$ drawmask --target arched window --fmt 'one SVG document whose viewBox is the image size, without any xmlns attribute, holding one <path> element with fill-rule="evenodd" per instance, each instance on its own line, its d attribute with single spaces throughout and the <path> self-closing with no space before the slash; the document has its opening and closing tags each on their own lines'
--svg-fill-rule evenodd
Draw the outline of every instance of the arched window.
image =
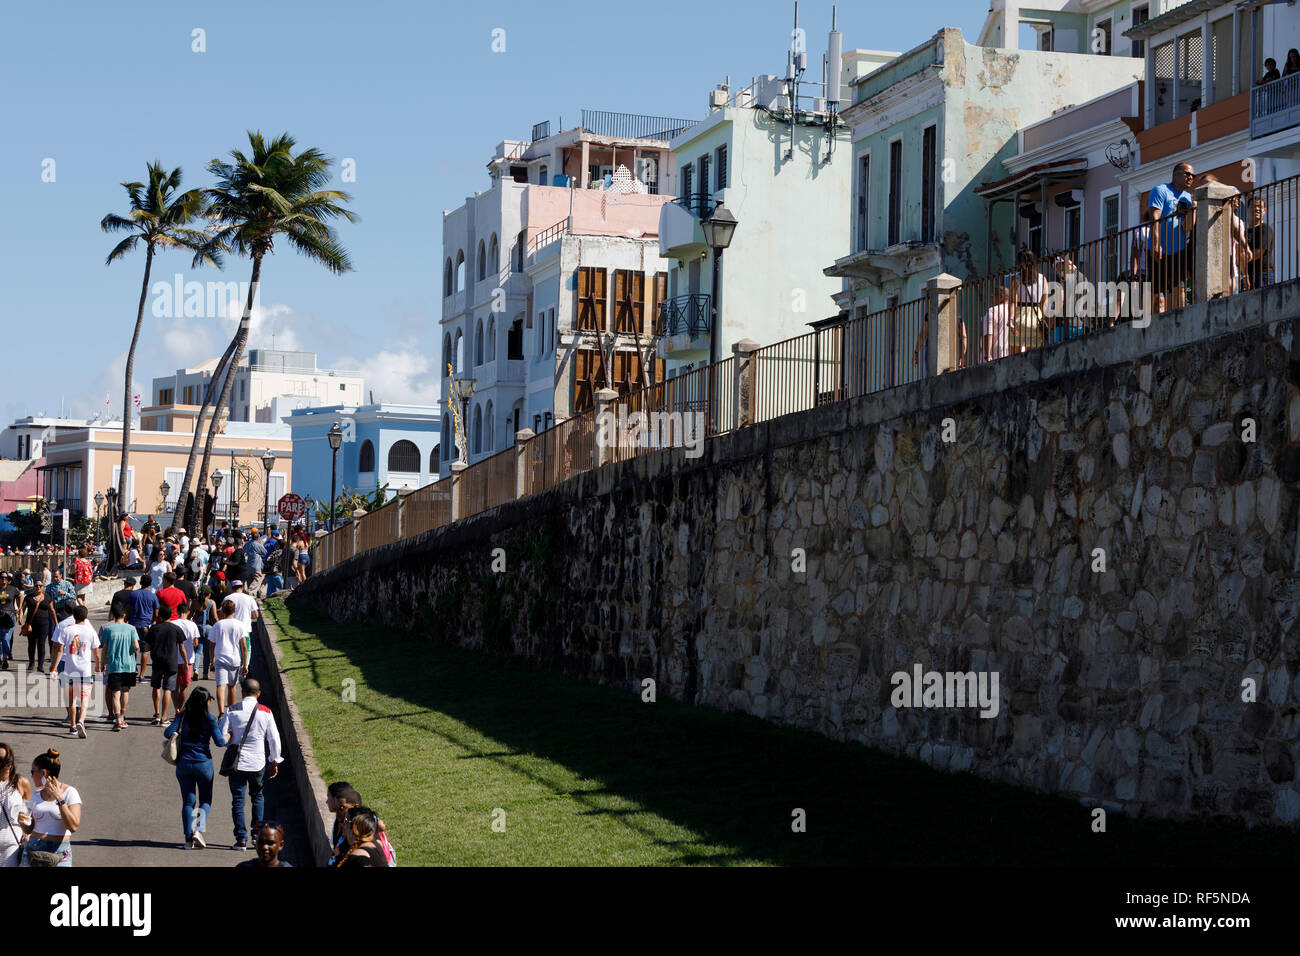
<svg viewBox="0 0 1300 956">
<path fill-rule="evenodd" d="M 482 406 L 476 406 L 474 410 L 471 436 L 471 446 L 473 453 L 477 454 L 482 451 Z"/>
<path fill-rule="evenodd" d="M 455 265 L 455 271 L 453 287 L 453 292 L 458 292 L 465 288 L 465 256 L 463 250 L 458 250 Z"/>
<path fill-rule="evenodd" d="M 523 413 L 523 401 L 522 399 L 515 402 L 508 426 L 513 426 L 512 435 L 520 430 Z"/>
<path fill-rule="evenodd" d="M 391 447 L 388 454 L 388 470 L 396 472 L 418 473 L 420 469 L 421 456 L 418 448 L 412 441 L 402 439 L 396 442 Z"/>
<path fill-rule="evenodd" d="M 477 275 L 479 281 L 483 281 L 486 277 L 486 270 L 487 262 L 485 252 L 485 244 L 481 239 L 478 244 L 477 255 Z"/>
<path fill-rule="evenodd" d="M 484 345 L 485 357 L 485 361 L 490 362 L 494 361 L 497 357 L 496 338 L 495 319 L 494 315 L 489 315 Z"/>
<path fill-rule="evenodd" d="M 452 434 L 451 420 L 449 414 L 444 413 L 442 420 L 441 434 L 450 438 Z M 447 452 L 449 456 L 454 445 L 454 441 L 449 441 Z M 438 449 L 441 450 L 441 444 Z"/>
<path fill-rule="evenodd" d="M 497 237 L 494 232 L 490 237 L 489 246 L 489 253 L 488 257 L 493 274 L 499 274 L 500 270 L 499 246 Z"/>
<path fill-rule="evenodd" d="M 521 230 L 517 238 L 515 252 L 515 271 L 522 273 L 524 270 L 524 262 L 527 238 L 527 230 Z"/>
<path fill-rule="evenodd" d="M 445 376 L 448 365 L 452 363 L 451 340 L 450 333 L 444 334 L 442 356 L 442 364 L 441 373 Z"/>
<path fill-rule="evenodd" d="M 441 443 L 437 443 L 431 452 L 429 462 L 429 473 L 437 473 L 439 470 L 439 464 L 441 457 Z"/>
<path fill-rule="evenodd" d="M 464 337 L 462 331 L 458 329 L 456 332 L 454 351 L 454 368 L 457 373 L 464 372 Z"/>
<path fill-rule="evenodd" d="M 494 405 L 492 400 L 489 400 L 486 409 L 486 443 L 485 450 L 491 452 L 495 450 L 496 444 L 495 428 Z"/>
<path fill-rule="evenodd" d="M 483 329 L 482 319 L 476 321 L 474 345 L 474 361 L 475 367 L 480 366 L 484 363 L 484 352 Z"/>
<path fill-rule="evenodd" d="M 444 271 L 444 297 L 450 296 L 453 292 L 453 265 L 450 256 L 446 261 Z"/>
<path fill-rule="evenodd" d="M 373 443 L 369 440 L 365 440 L 362 445 L 359 452 L 359 458 L 358 471 L 362 473 L 375 472 L 375 453 Z"/>
</svg>

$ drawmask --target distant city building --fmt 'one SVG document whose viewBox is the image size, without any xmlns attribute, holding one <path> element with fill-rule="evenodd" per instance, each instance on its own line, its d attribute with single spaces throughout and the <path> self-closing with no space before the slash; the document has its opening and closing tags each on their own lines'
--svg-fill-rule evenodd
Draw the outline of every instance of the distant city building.
<svg viewBox="0 0 1300 956">
<path fill-rule="evenodd" d="M 499 144 L 487 167 L 493 184 L 443 216 L 443 304 L 441 326 L 442 463 L 445 467 L 460 454 L 453 437 L 449 364 L 456 378 L 475 378 L 475 389 L 465 413 L 471 463 L 509 446 L 519 428 L 539 430 L 591 407 L 595 390 L 608 386 L 625 391 L 660 374 L 651 345 L 653 318 L 663 294 L 665 265 L 657 251 L 659 209 L 672 195 L 674 180 L 669 140 L 694 121 L 584 110 L 580 126 L 551 134 L 549 122 L 536 125 L 531 142 L 509 140 Z"/>
<path fill-rule="evenodd" d="M 337 458 L 337 490 L 341 493 L 345 487 L 367 493 L 387 484 L 390 498 L 401 488 L 416 489 L 437 480 L 440 475 L 441 408 L 428 406 L 381 403 L 369 405 L 342 405 L 296 409 L 283 419 L 292 437 L 293 458 L 299 478 L 295 490 L 301 496 L 311 495 L 316 501 L 329 502 L 331 488 L 332 455 L 327 436 L 334 422 L 339 422 L 344 434 Z"/>
<path fill-rule="evenodd" d="M 59 436 L 84 429 L 89 423 L 87 419 L 54 417 L 36 415 L 18 419 L 0 432 L 0 459 L 26 461 L 37 460 L 44 456 L 46 446 L 57 443 Z"/>
<path fill-rule="evenodd" d="M 293 402 L 293 407 L 309 407 L 328 404 L 358 404 L 363 401 L 364 382 L 359 373 L 321 369 L 317 365 L 317 355 L 311 352 L 251 348 L 236 369 L 230 395 L 228 416 L 231 421 L 272 423 L 278 421 L 272 403 L 276 398 Z M 204 401 L 218 360 L 213 359 L 193 368 L 178 370 L 172 375 L 154 378 L 152 388 L 153 408 L 174 407 L 176 416 L 194 418 Z"/>
</svg>

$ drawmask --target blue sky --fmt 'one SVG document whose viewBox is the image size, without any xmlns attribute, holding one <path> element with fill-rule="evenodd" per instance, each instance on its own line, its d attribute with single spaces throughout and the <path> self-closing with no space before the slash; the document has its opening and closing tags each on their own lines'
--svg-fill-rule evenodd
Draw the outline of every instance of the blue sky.
<svg viewBox="0 0 1300 956">
<path fill-rule="evenodd" d="M 283 249 L 264 264 L 261 301 L 265 312 L 251 344 L 314 349 L 324 367 L 362 369 L 378 401 L 431 401 L 436 398 L 435 327 L 440 311 L 441 213 L 488 184 L 484 165 L 497 141 L 528 136 L 535 121 L 575 125 L 582 107 L 693 118 L 705 114 L 707 91 L 729 74 L 735 79 L 783 69 L 794 6 L 784 0 L 722 5 L 687 0 L 599 5 L 524 2 L 450 3 L 321 0 L 310 4 L 240 0 L 210 5 L 172 1 L 6 3 L 0 11 L 0 188 L 5 220 L 0 226 L 1 316 L 6 344 L 0 377 L 0 419 L 65 409 L 79 416 L 121 410 L 121 382 L 143 270 L 142 252 L 107 267 L 103 260 L 117 239 L 98 230 L 103 214 L 126 211 L 122 182 L 143 179 L 147 161 L 183 167 L 186 188 L 207 185 L 206 162 L 246 143 L 247 129 L 292 133 L 300 144 L 356 160 L 356 182 L 343 184 L 361 221 L 339 229 L 356 271 L 337 278 Z M 927 0 L 909 5 L 839 4 L 845 48 L 909 50 L 942 26 L 956 26 L 973 38 L 985 15 L 984 3 Z M 134 378 L 146 401 L 151 378 L 220 354 L 234 326 L 220 319 L 160 319 L 147 310 Z M 247 280 L 248 260 L 230 259 L 223 273 L 188 270 L 188 257 L 169 252 L 155 258 L 153 279 Z M 808 37 L 810 73 L 819 72 L 832 5 L 805 2 L 799 8 Z M 206 53 L 191 51 L 195 28 L 205 31 Z M 491 51 L 495 28 L 505 29 L 505 53 Z M 44 160 L 54 159 L 54 182 L 42 182 Z"/>
</svg>

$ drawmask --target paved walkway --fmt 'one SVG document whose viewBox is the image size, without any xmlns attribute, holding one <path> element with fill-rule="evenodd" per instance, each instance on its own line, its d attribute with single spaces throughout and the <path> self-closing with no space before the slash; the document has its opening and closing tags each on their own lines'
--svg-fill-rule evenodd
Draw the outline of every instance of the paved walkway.
<svg viewBox="0 0 1300 956">
<path fill-rule="evenodd" d="M 213 799 L 207 832 L 207 850 L 186 850 L 182 844 L 181 797 L 173 767 L 161 760 L 162 732 L 151 724 L 153 712 L 150 688 L 137 685 L 129 697 L 127 730 L 115 733 L 104 719 L 102 704 L 86 723 L 88 736 L 83 740 L 67 734 L 67 708 L 6 706 L 0 718 L 0 740 L 12 745 L 25 776 L 35 755 L 52 746 L 61 752 L 62 780 L 78 789 L 83 799 L 82 825 L 73 837 L 73 866 L 233 866 L 253 853 L 232 851 L 233 829 L 227 780 L 214 773 Z M 289 774 L 284 770 L 265 787 L 266 817 L 284 824 L 289 840 L 282 858 L 295 865 L 305 865 L 310 859 L 303 839 L 302 817 Z M 0 673 L 0 680 L 26 674 L 26 640 L 17 637 L 10 671 Z M 106 608 L 91 608 L 91 621 L 99 628 L 107 621 Z M 255 653 L 252 676 L 261 678 L 266 663 Z M 198 682 L 215 694 L 214 682 L 210 680 Z M 220 751 L 214 747 L 214 767 L 220 763 Z M 52 677 L 51 682 L 48 700 L 55 700 Z M 23 670 L 14 669 L 21 655 Z M 102 683 L 95 699 L 102 700 Z M 252 811 L 246 798 L 245 815 Z"/>
</svg>

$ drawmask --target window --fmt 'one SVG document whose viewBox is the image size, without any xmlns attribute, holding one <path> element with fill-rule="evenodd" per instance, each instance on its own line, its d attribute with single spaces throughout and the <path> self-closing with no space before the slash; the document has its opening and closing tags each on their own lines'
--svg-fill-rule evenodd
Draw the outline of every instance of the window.
<svg viewBox="0 0 1300 956">
<path fill-rule="evenodd" d="M 1175 115 L 1173 98 L 1175 66 L 1175 45 L 1172 40 L 1153 48 L 1153 85 L 1155 125 L 1173 119 Z"/>
<path fill-rule="evenodd" d="M 362 473 L 375 472 L 375 452 L 373 444 L 370 440 L 365 440 L 362 444 L 359 452 L 358 465 L 358 471 Z"/>
<path fill-rule="evenodd" d="M 870 176 L 870 156 L 862 156 L 859 160 L 859 168 L 857 202 L 857 226 L 855 251 L 863 251 L 869 249 L 869 218 Z"/>
<path fill-rule="evenodd" d="M 1211 26 L 1211 50 L 1210 103 L 1216 103 L 1228 99 L 1233 95 L 1233 73 L 1234 69 L 1232 44 L 1233 36 L 1233 18 L 1229 16 L 1214 22 Z M 1243 69 L 1242 73 L 1248 83 L 1255 77 Z"/>
<path fill-rule="evenodd" d="M 526 230 L 521 230 L 517 237 L 515 248 L 515 261 L 514 268 L 516 272 L 522 273 L 524 270 L 524 263 L 527 239 L 527 235 Z"/>
<path fill-rule="evenodd" d="M 459 373 L 464 371 L 464 336 L 461 330 L 458 329 L 455 337 L 454 360 L 454 372 Z"/>
<path fill-rule="evenodd" d="M 524 356 L 523 348 L 524 318 L 522 314 L 515 318 L 507 334 L 507 360 L 522 360 Z"/>
<path fill-rule="evenodd" d="M 445 262 L 444 273 L 444 297 L 449 297 L 454 292 L 453 281 L 453 268 L 452 261 L 449 257 Z"/>
<path fill-rule="evenodd" d="M 691 202 L 694 188 L 694 166 L 689 164 L 681 167 L 681 198 L 689 203 Z"/>
<path fill-rule="evenodd" d="M 537 323 L 535 330 L 536 348 L 536 355 L 539 357 L 544 354 L 546 347 L 546 311 L 538 312 Z"/>
<path fill-rule="evenodd" d="M 1043 52 L 1052 52 L 1054 49 L 1054 30 L 1050 27 L 1039 30 L 1039 44 L 1038 49 Z"/>
<path fill-rule="evenodd" d="M 1120 194 L 1116 192 L 1102 197 L 1101 210 L 1102 234 L 1106 237 L 1116 235 L 1120 230 Z M 1103 265 L 1106 281 L 1114 281 L 1118 275 L 1121 252 L 1117 240 L 1105 244 Z"/>
<path fill-rule="evenodd" d="M 495 233 L 490 236 L 488 256 L 490 267 L 494 274 L 499 274 L 500 270 L 499 246 L 497 237 Z"/>
<path fill-rule="evenodd" d="M 442 367 L 439 371 L 445 375 L 452 361 L 451 344 L 450 334 L 444 334 L 442 356 Z"/>
<path fill-rule="evenodd" d="M 485 424 L 485 435 L 486 443 L 483 450 L 489 453 L 493 452 L 496 446 L 495 423 L 494 404 L 492 400 L 489 400 L 486 407 Z"/>
<path fill-rule="evenodd" d="M 584 266 L 578 268 L 577 299 L 577 329 L 585 331 L 597 331 L 602 332 L 606 330 L 607 272 L 601 268 Z"/>
<path fill-rule="evenodd" d="M 647 194 L 658 194 L 659 190 L 657 173 L 658 161 L 654 156 L 637 157 L 636 178 L 647 186 Z"/>
<path fill-rule="evenodd" d="M 1081 241 L 1081 217 L 1082 207 L 1079 203 L 1064 210 L 1064 222 L 1062 242 L 1062 249 L 1071 249 L 1080 245 Z"/>
<path fill-rule="evenodd" d="M 159 405 L 169 405 L 173 403 L 174 389 L 161 389 L 159 393 Z"/>
<path fill-rule="evenodd" d="M 481 366 L 484 362 L 484 351 L 483 328 L 482 319 L 476 321 L 474 345 L 474 363 L 475 367 Z"/>
<path fill-rule="evenodd" d="M 1108 56 L 1112 54 L 1112 18 L 1106 18 L 1097 22 L 1094 32 L 1092 53 Z"/>
<path fill-rule="evenodd" d="M 458 250 L 455 263 L 455 269 L 452 290 L 453 293 L 461 291 L 465 286 L 465 256 L 463 250 Z"/>
<path fill-rule="evenodd" d="M 546 164 L 542 164 L 539 169 L 538 185 L 547 185 L 548 168 Z"/>
<path fill-rule="evenodd" d="M 727 185 L 727 147 L 724 143 L 715 150 L 716 182 L 716 189 L 721 190 L 725 189 Z"/>
<path fill-rule="evenodd" d="M 490 314 L 488 320 L 484 344 L 484 358 L 485 362 L 493 362 L 497 359 L 496 340 L 495 314 Z"/>
<path fill-rule="evenodd" d="M 428 471 L 431 473 L 437 473 L 439 470 L 439 463 L 441 459 L 441 442 L 435 444 L 430 454 Z"/>
<path fill-rule="evenodd" d="M 614 332 L 631 334 L 643 332 L 645 328 L 645 273 L 619 269 L 615 271 L 614 282 Z"/>
<path fill-rule="evenodd" d="M 1144 4 L 1132 7 L 1132 26 L 1136 27 L 1148 21 L 1149 17 L 1149 6 Z M 1134 39 L 1131 43 L 1131 56 L 1142 59 L 1145 55 L 1145 41 Z"/>
<path fill-rule="evenodd" d="M 698 162 L 697 174 L 701 193 L 707 197 L 710 192 L 710 178 L 711 160 L 709 155 L 706 154 L 699 157 Z"/>
<path fill-rule="evenodd" d="M 923 133 L 921 225 L 921 242 L 933 242 L 936 238 L 936 194 L 937 134 L 937 126 L 928 126 Z"/>
<path fill-rule="evenodd" d="M 481 239 L 478 245 L 477 254 L 477 267 L 478 281 L 484 281 L 486 277 L 486 258 L 485 243 Z"/>
<path fill-rule="evenodd" d="M 522 412 L 522 400 L 516 402 L 512 410 L 511 422 L 513 425 L 513 430 L 512 435 L 516 433 L 520 430 L 520 424 Z"/>
<path fill-rule="evenodd" d="M 471 438 L 471 447 L 474 454 L 479 454 L 482 450 L 482 406 L 476 406 L 474 410 Z"/>
<path fill-rule="evenodd" d="M 1202 35 L 1200 29 L 1194 29 L 1177 38 L 1177 101 L 1175 107 L 1175 117 L 1183 116 L 1203 106 L 1201 85 L 1203 73 L 1202 50 Z"/>
<path fill-rule="evenodd" d="M 558 345 L 558 336 L 555 323 L 555 308 L 548 309 L 549 336 L 548 339 L 548 347 L 552 352 Z"/>
<path fill-rule="evenodd" d="M 901 242 L 902 197 L 902 140 L 896 140 L 890 143 L 890 173 L 888 203 L 888 245 L 894 245 Z"/>
</svg>

